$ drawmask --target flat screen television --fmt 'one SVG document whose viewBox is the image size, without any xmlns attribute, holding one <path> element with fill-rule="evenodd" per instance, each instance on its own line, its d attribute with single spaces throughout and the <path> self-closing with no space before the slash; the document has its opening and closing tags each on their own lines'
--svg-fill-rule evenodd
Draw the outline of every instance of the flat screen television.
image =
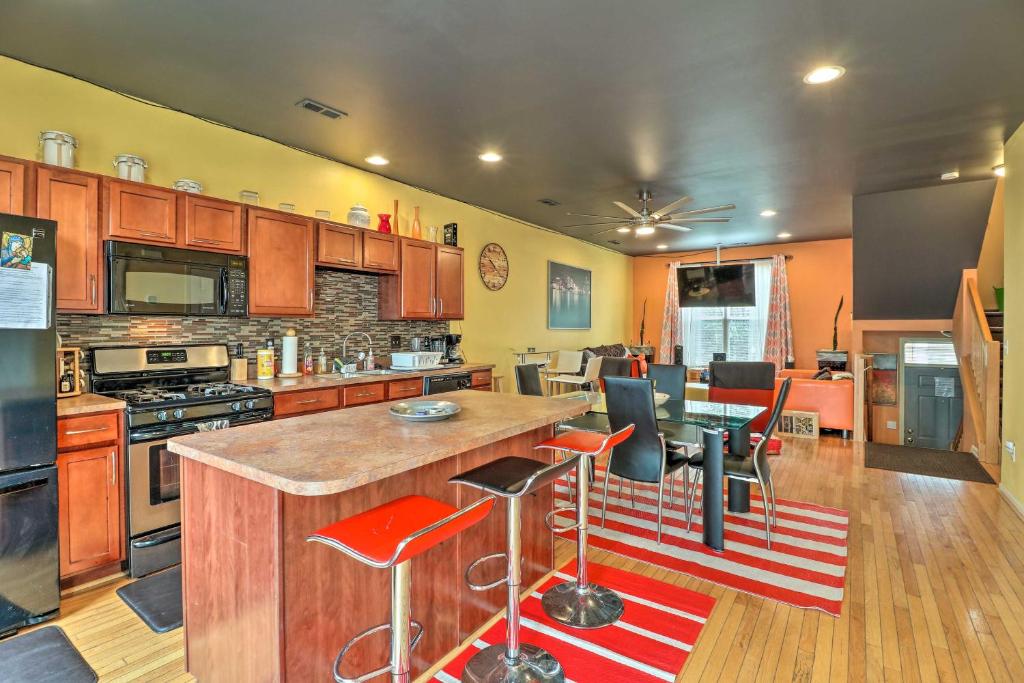
<svg viewBox="0 0 1024 683">
<path fill-rule="evenodd" d="M 749 307 L 755 305 L 755 265 L 750 263 L 689 267 L 682 267 L 677 270 L 680 307 Z"/>
</svg>

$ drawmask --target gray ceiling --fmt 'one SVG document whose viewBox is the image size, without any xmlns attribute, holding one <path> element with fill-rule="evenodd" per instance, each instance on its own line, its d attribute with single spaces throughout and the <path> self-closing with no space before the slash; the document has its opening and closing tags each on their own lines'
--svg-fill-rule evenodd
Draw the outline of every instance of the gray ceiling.
<svg viewBox="0 0 1024 683">
<path fill-rule="evenodd" d="M 377 152 L 391 159 L 385 175 L 550 228 L 576 222 L 565 211 L 617 215 L 612 200 L 632 201 L 639 186 L 655 192 L 654 209 L 684 193 L 696 198 L 689 208 L 735 202 L 732 224 L 705 224 L 686 234 L 664 231 L 647 238 L 626 237 L 617 248 L 629 254 L 651 253 L 659 242 L 676 249 L 771 241 L 784 229 L 800 240 L 849 236 L 852 195 L 932 184 L 941 172 L 956 166 L 965 180 L 989 177 L 1006 138 L 1024 118 L 1024 3 L 1020 0 L 633 0 L 373 0 L 174 0 L 5 0 L 0 11 L 0 52 L 372 170 L 363 158 Z M 801 82 L 803 73 L 821 63 L 840 63 L 849 70 L 842 80 L 812 89 Z M 307 96 L 347 111 L 347 119 L 331 121 L 292 106 Z M 476 158 L 485 147 L 499 149 L 506 161 L 488 166 Z M 765 206 L 780 211 L 772 220 L 757 216 Z M 540 205 L 539 198 L 557 199 L 560 207 Z M 618 234 L 592 238 L 603 245 Z M 566 231 L 586 239 L 588 230 Z"/>
</svg>

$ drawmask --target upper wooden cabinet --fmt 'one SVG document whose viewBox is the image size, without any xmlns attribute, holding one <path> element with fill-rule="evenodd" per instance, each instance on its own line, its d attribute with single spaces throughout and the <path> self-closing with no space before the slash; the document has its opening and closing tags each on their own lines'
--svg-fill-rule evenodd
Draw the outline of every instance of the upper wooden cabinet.
<svg viewBox="0 0 1024 683">
<path fill-rule="evenodd" d="M 178 192 L 144 184 L 117 180 L 107 180 L 105 190 L 107 223 L 103 235 L 110 239 L 126 239 L 131 241 L 162 244 L 176 244 L 178 232 Z"/>
<path fill-rule="evenodd" d="M 317 265 L 363 271 L 384 272 L 394 272 L 398 270 L 398 240 L 395 236 L 357 227 L 320 221 L 317 225 L 318 238 Z"/>
<path fill-rule="evenodd" d="M 410 238 L 399 238 L 400 261 L 398 274 L 381 276 L 379 283 L 379 315 L 382 320 L 462 319 L 464 315 L 463 249 Z"/>
<path fill-rule="evenodd" d="M 313 221 L 299 216 L 263 209 L 248 209 L 249 301 L 249 314 L 254 315 L 282 315 L 307 316 L 313 313 L 315 238 Z"/>
<path fill-rule="evenodd" d="M 57 310 L 84 313 L 99 313 L 103 308 L 101 277 L 103 271 L 100 244 L 100 180 L 99 176 L 41 165 L 35 168 L 35 215 L 58 222 L 56 245 L 58 266 L 56 270 Z"/>
<path fill-rule="evenodd" d="M 20 215 L 25 214 L 28 207 L 26 203 L 26 176 L 27 164 L 16 160 L 0 157 L 0 213 L 16 214 Z"/>
<path fill-rule="evenodd" d="M 237 203 L 186 193 L 183 198 L 185 213 L 183 246 L 206 250 L 226 252 L 240 254 L 244 253 L 242 206 Z"/>
</svg>

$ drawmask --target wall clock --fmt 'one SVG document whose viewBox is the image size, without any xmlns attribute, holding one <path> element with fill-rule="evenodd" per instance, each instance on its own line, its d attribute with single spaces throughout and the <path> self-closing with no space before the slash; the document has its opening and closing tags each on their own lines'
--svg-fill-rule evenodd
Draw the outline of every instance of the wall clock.
<svg viewBox="0 0 1024 683">
<path fill-rule="evenodd" d="M 479 260 L 479 270 L 480 276 L 485 286 L 492 291 L 500 290 L 507 282 L 509 274 L 509 265 L 507 255 L 503 247 L 496 243 L 489 243 L 482 249 Z"/>
</svg>

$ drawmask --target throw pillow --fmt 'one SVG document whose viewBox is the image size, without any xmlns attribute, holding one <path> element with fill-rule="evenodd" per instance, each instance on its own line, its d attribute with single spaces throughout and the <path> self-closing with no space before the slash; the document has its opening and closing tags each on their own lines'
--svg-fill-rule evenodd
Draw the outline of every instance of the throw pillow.
<svg viewBox="0 0 1024 683">
<path fill-rule="evenodd" d="M 814 375 L 812 379 L 817 380 L 832 380 L 831 372 L 828 368 L 824 368 Z"/>
</svg>

